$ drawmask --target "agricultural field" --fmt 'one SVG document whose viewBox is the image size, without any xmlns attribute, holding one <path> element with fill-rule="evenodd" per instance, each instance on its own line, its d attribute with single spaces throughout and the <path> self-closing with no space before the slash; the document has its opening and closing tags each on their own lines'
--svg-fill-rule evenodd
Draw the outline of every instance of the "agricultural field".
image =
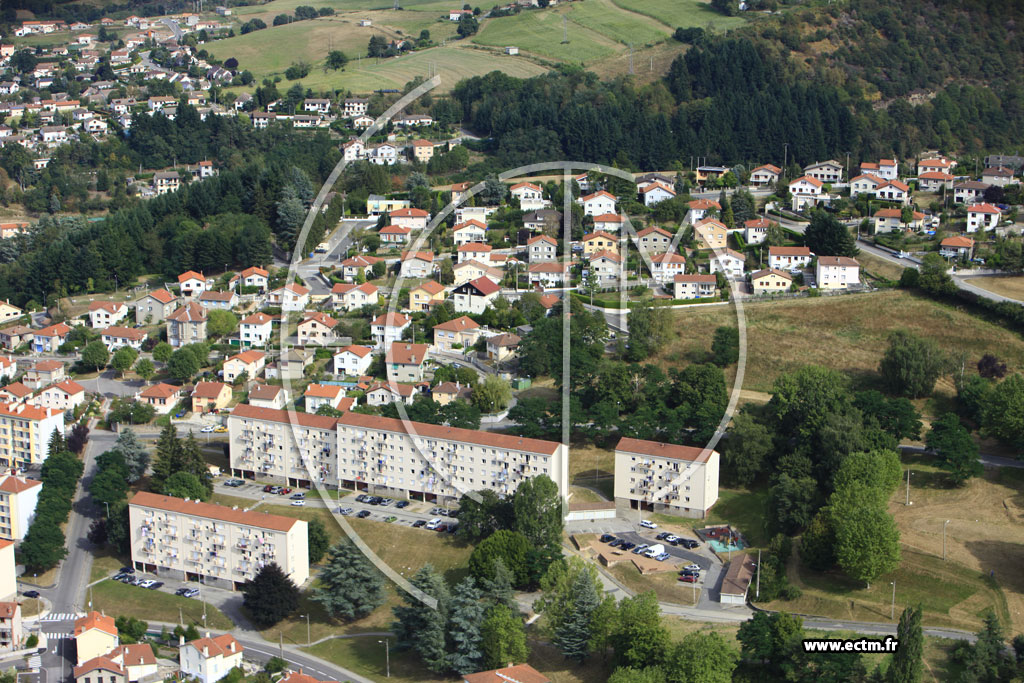
<svg viewBox="0 0 1024 683">
<path fill-rule="evenodd" d="M 711 9 L 709 3 L 698 0 L 612 0 L 618 7 L 654 18 L 658 21 L 675 28 L 681 27 L 685 28 L 692 27 L 710 28 L 714 30 L 727 30 L 743 24 L 746 19 L 742 17 L 727 17 Z"/>
<path fill-rule="evenodd" d="M 569 21 L 593 30 L 607 37 L 627 45 L 632 43 L 635 48 L 660 42 L 669 36 L 674 29 L 662 22 L 645 15 L 625 10 L 610 0 L 589 0 L 585 2 L 572 4 L 567 14 Z"/>
<path fill-rule="evenodd" d="M 903 329 L 933 340 L 949 354 L 965 353 L 968 367 L 973 366 L 984 353 L 994 353 L 1007 362 L 1011 372 L 1024 368 L 1024 340 L 1004 328 L 971 315 L 963 310 L 900 290 L 867 294 L 753 303 L 744 306 L 747 325 L 748 351 L 744 389 L 770 392 L 777 376 L 808 364 L 820 364 L 848 374 L 857 384 L 873 385 L 876 381 L 878 364 L 886 348 L 888 334 L 897 329 Z M 734 307 L 715 306 L 674 311 L 678 334 L 654 360 L 666 367 L 706 361 L 714 329 L 720 325 L 736 325 Z M 953 388 L 949 378 L 941 378 L 936 389 L 941 394 L 952 394 Z M 879 309 L 887 312 L 885 316 L 878 316 Z"/>
<path fill-rule="evenodd" d="M 970 279 L 970 284 L 990 292 L 1011 298 L 1020 300 L 1024 300 L 1024 276 L 1011 276 L 1009 277 L 976 277 Z"/>
<path fill-rule="evenodd" d="M 571 15 L 570 8 L 557 8 L 549 11 L 526 11 L 514 16 L 495 19 L 485 21 L 479 33 L 471 39 L 474 43 L 496 47 L 517 46 L 521 52 L 545 58 L 577 64 L 588 64 L 593 61 L 611 56 L 624 50 L 625 46 L 614 39 L 581 25 L 570 19 L 568 26 L 568 43 L 563 43 L 563 16 Z"/>
</svg>

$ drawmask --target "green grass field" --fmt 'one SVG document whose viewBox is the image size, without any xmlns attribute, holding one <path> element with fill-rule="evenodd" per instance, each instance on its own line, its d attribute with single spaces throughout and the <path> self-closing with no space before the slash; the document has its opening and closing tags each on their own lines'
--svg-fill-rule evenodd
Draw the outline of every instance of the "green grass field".
<svg viewBox="0 0 1024 683">
<path fill-rule="evenodd" d="M 182 597 L 160 590 L 150 590 L 109 580 L 105 580 L 95 585 L 92 589 L 93 608 L 114 616 L 131 615 L 146 620 L 175 623 L 179 621 L 179 607 L 186 623 L 191 623 L 203 628 L 203 603 L 199 600 Z M 206 609 L 206 625 L 211 628 L 228 630 L 234 627 L 231 621 L 217 608 L 207 604 Z"/>
<path fill-rule="evenodd" d="M 671 27 L 698 27 L 725 30 L 744 24 L 744 17 L 726 17 L 711 9 L 708 3 L 697 0 L 611 0 L 618 6 L 653 18 Z"/>
<path fill-rule="evenodd" d="M 573 4 L 568 14 L 569 20 L 624 44 L 632 43 L 637 48 L 658 42 L 669 36 L 673 29 L 661 22 L 644 15 L 626 10 L 614 4 L 612 0 L 587 0 L 586 2 Z"/>
<path fill-rule="evenodd" d="M 611 56 L 625 48 L 620 43 L 596 31 L 576 23 L 571 18 L 570 8 L 560 8 L 548 11 L 526 11 L 511 17 L 505 17 L 486 21 L 480 31 L 473 39 L 475 43 L 497 47 L 516 46 L 523 52 L 552 59 L 579 64 L 585 64 L 595 60 Z M 570 17 L 568 31 L 569 43 L 563 43 L 563 17 L 567 12 Z"/>
</svg>

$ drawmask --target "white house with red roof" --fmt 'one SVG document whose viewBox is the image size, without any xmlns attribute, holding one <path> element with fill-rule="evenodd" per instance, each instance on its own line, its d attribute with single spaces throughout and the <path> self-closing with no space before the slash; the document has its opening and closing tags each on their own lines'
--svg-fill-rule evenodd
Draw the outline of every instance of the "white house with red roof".
<svg viewBox="0 0 1024 683">
<path fill-rule="evenodd" d="M 744 240 L 748 245 L 763 243 L 767 237 L 768 229 L 779 224 L 766 218 L 761 218 L 744 221 Z"/>
<path fill-rule="evenodd" d="M 450 351 L 467 348 L 475 344 L 481 333 L 480 325 L 467 316 L 462 316 L 433 326 L 433 347 L 440 351 Z"/>
<path fill-rule="evenodd" d="M 691 224 L 695 224 L 705 218 L 710 211 L 721 212 L 721 206 L 718 201 L 706 199 L 699 199 L 688 202 L 688 220 Z"/>
<path fill-rule="evenodd" d="M 905 224 L 903 222 L 902 210 L 895 208 L 885 208 L 877 210 L 874 215 L 875 233 L 887 233 L 896 230 L 912 229 L 916 230 L 923 229 L 925 214 L 915 211 L 912 212 L 910 221 Z"/>
<path fill-rule="evenodd" d="M 661 202 L 669 199 L 673 199 L 676 195 L 674 188 L 660 182 L 655 181 L 647 184 L 639 189 L 639 195 L 645 206 L 650 207 Z"/>
<path fill-rule="evenodd" d="M 850 191 L 851 197 L 856 197 L 865 194 L 874 194 L 875 190 L 886 182 L 876 175 L 869 173 L 864 173 L 851 179 L 850 186 Z"/>
<path fill-rule="evenodd" d="M 589 216 L 596 216 L 604 214 L 615 213 L 617 198 L 606 190 L 602 190 L 585 196 L 579 199 L 584 211 L 584 215 Z"/>
<path fill-rule="evenodd" d="M 266 354 L 256 350 L 247 350 L 232 356 L 223 363 L 222 372 L 222 379 L 228 383 L 234 383 L 238 377 L 244 373 L 247 378 L 251 380 L 256 378 L 262 373 L 266 363 Z"/>
<path fill-rule="evenodd" d="M 481 277 L 458 286 L 452 292 L 453 305 L 456 312 L 467 312 L 473 314 L 481 314 L 496 301 L 500 293 L 500 287 L 487 277 Z"/>
<path fill-rule="evenodd" d="M 919 176 L 924 173 L 935 171 L 949 173 L 955 168 L 956 163 L 943 157 L 937 157 L 933 158 L 928 158 L 920 160 L 917 165 L 917 175 Z"/>
<path fill-rule="evenodd" d="M 379 237 L 382 244 L 393 245 L 402 244 L 408 241 L 411 231 L 409 228 L 395 224 L 382 227 L 379 231 Z"/>
<path fill-rule="evenodd" d="M 486 224 L 474 219 L 462 223 L 456 224 L 453 228 L 453 239 L 456 246 L 477 242 L 482 243 L 486 241 Z"/>
<path fill-rule="evenodd" d="M 824 182 L 808 175 L 806 175 L 789 182 L 789 191 L 792 196 L 792 203 L 791 207 L 793 211 L 801 211 L 810 206 L 814 206 L 825 196 L 823 188 Z"/>
<path fill-rule="evenodd" d="M 940 243 L 940 249 L 939 253 L 946 258 L 961 258 L 968 259 L 972 258 L 975 242 L 973 238 L 958 235 L 943 239 Z"/>
<path fill-rule="evenodd" d="M 268 314 L 261 312 L 257 312 L 241 320 L 239 324 L 239 340 L 242 347 L 264 346 L 271 342 L 273 318 Z"/>
<path fill-rule="evenodd" d="M 529 264 L 527 272 L 530 285 L 540 285 L 545 288 L 550 287 L 561 287 L 565 284 L 567 267 L 566 264 L 556 261 Z"/>
<path fill-rule="evenodd" d="M 982 230 L 986 230 L 995 229 L 998 225 L 1001 218 L 1001 213 L 999 209 L 991 204 L 985 203 L 971 205 L 967 210 L 967 217 L 966 232 L 973 233 Z"/>
<path fill-rule="evenodd" d="M 233 277 L 230 282 L 231 286 L 238 284 L 244 287 L 256 287 L 262 292 L 267 289 L 269 281 L 269 272 L 261 267 L 255 266 L 245 269 Z"/>
<path fill-rule="evenodd" d="M 709 261 L 709 269 L 711 273 L 723 272 L 728 278 L 737 279 L 742 278 L 744 274 L 746 260 L 744 255 L 729 248 L 726 248 L 713 253 Z"/>
<path fill-rule="evenodd" d="M 128 312 L 128 306 L 121 302 L 96 301 L 89 304 L 89 314 L 90 326 L 95 329 L 103 328 L 113 325 L 126 317 Z"/>
<path fill-rule="evenodd" d="M 483 243 L 473 242 L 460 245 L 457 249 L 457 262 L 461 263 L 466 261 L 473 260 L 486 264 L 490 262 L 492 247 Z"/>
<path fill-rule="evenodd" d="M 389 213 L 392 224 L 398 225 L 413 230 L 420 230 L 425 229 L 430 219 L 430 215 L 427 211 L 417 208 L 412 207 L 397 209 Z"/>
<path fill-rule="evenodd" d="M 765 164 L 752 170 L 748 180 L 748 184 L 755 187 L 763 187 L 772 184 L 777 183 L 781 175 L 781 168 L 770 164 Z"/>
<path fill-rule="evenodd" d="M 349 345 L 333 355 L 333 374 L 353 377 L 359 377 L 368 373 L 372 360 L 372 348 L 360 345 Z"/>
<path fill-rule="evenodd" d="M 847 289 L 851 286 L 859 285 L 859 264 L 854 258 L 838 256 L 819 256 L 815 266 L 815 272 L 816 286 L 820 289 Z"/>
<path fill-rule="evenodd" d="M 309 299 L 310 289 L 296 283 L 289 283 L 281 287 L 271 291 L 268 295 L 268 303 L 272 306 L 279 306 L 285 311 L 301 311 L 308 307 L 309 303 Z"/>
<path fill-rule="evenodd" d="M 7 356 L 0 356 L 0 379 L 4 378 L 13 379 L 17 373 L 17 362 L 13 357 Z M 62 363 L 59 364 L 63 367 Z"/>
<path fill-rule="evenodd" d="M 878 163 L 865 162 L 860 164 L 860 174 L 872 174 L 883 180 L 894 180 L 898 178 L 898 165 L 895 159 L 880 159 Z"/>
<path fill-rule="evenodd" d="M 57 323 L 34 332 L 32 346 L 32 350 L 36 352 L 55 352 L 59 346 L 63 344 L 72 328 L 63 323 Z"/>
<path fill-rule="evenodd" d="M 15 541 L 21 541 L 24 537 L 35 516 L 39 494 L 42 487 L 42 482 L 38 480 L 26 479 L 18 476 L 13 472 L 0 477 L 0 505 L 4 506 L 5 514 L 0 517 L 0 538 Z"/>
<path fill-rule="evenodd" d="M 522 182 L 512 185 L 509 189 L 510 195 L 518 200 L 520 205 L 520 209 L 524 211 L 536 210 L 544 207 L 547 203 L 543 198 L 543 189 L 538 185 L 528 182 Z"/>
<path fill-rule="evenodd" d="M 196 297 L 208 288 L 208 284 L 204 274 L 190 270 L 178 275 L 178 280 L 179 290 L 182 297 Z"/>
<path fill-rule="evenodd" d="M 511 665 L 497 669 L 462 675 L 462 683 L 551 683 L 551 679 L 538 671 L 528 664 Z"/>
<path fill-rule="evenodd" d="M 615 213 L 607 213 L 594 216 L 593 221 L 595 231 L 618 232 L 625 223 L 625 217 Z"/>
<path fill-rule="evenodd" d="M 65 380 L 45 388 L 30 399 L 29 403 L 41 407 L 61 411 L 72 410 L 85 402 L 85 388 L 72 380 Z"/>
<path fill-rule="evenodd" d="M 177 386 L 162 382 L 160 382 L 138 391 L 135 397 L 139 401 L 153 406 L 157 414 L 165 414 L 171 411 L 184 396 L 184 391 L 183 387 Z"/>
<path fill-rule="evenodd" d="M 662 284 L 672 283 L 676 275 L 685 273 L 685 259 L 681 254 L 670 252 L 652 254 L 650 266 L 652 276 L 655 281 Z"/>
<path fill-rule="evenodd" d="M 346 399 L 344 386 L 335 385 L 312 383 L 306 387 L 303 396 L 305 409 L 307 413 L 315 414 L 322 406 L 326 405 L 335 409 L 341 409 L 342 402 Z M 349 403 L 352 402 L 350 398 Z"/>
<path fill-rule="evenodd" d="M 874 195 L 876 199 L 904 204 L 910 203 L 910 189 L 908 185 L 898 180 L 893 180 L 884 182 L 875 189 Z"/>
<path fill-rule="evenodd" d="M 281 386 L 256 383 L 250 387 L 247 402 L 253 406 L 281 410 L 287 405 L 289 398 L 288 392 Z"/>
<path fill-rule="evenodd" d="M 389 312 L 379 316 L 371 324 L 371 332 L 375 342 L 375 350 L 386 352 L 392 343 L 401 339 L 404 332 L 411 324 L 410 319 L 401 313 Z"/>
<path fill-rule="evenodd" d="M 929 171 L 918 176 L 918 185 L 920 190 L 931 192 L 938 192 L 944 189 L 952 189 L 955 178 L 952 174 L 944 172 L 934 171 Z"/>
<path fill-rule="evenodd" d="M 341 264 L 343 277 L 346 281 L 351 282 L 357 279 L 361 274 L 364 278 L 367 277 L 366 269 L 374 267 L 372 266 L 383 259 L 366 255 L 358 255 L 343 260 Z"/>
<path fill-rule="evenodd" d="M 410 384 L 403 384 L 396 382 L 376 382 L 367 389 L 366 394 L 367 405 L 374 406 L 379 406 L 399 402 L 409 405 L 413 403 L 416 393 L 416 388 Z"/>
<path fill-rule="evenodd" d="M 225 634 L 211 638 L 207 632 L 205 637 L 185 643 L 183 636 L 179 640 L 179 668 L 182 676 L 195 679 L 200 683 L 215 683 L 226 676 L 233 669 L 242 667 L 243 647 L 231 634 Z"/>
<path fill-rule="evenodd" d="M 407 251 L 403 251 L 401 255 L 400 266 L 400 276 L 410 278 L 426 278 L 432 275 L 434 268 L 434 254 L 431 252 L 417 251 L 419 252 Z"/>
<path fill-rule="evenodd" d="M 719 453 L 709 449 L 622 437 L 616 446 L 614 464 L 614 498 L 619 515 L 628 514 L 631 508 L 635 515 L 638 508 L 656 511 L 664 510 L 678 516 L 702 518 L 717 500 L 719 492 Z"/>
<path fill-rule="evenodd" d="M 815 256 L 808 247 L 771 246 L 768 251 L 770 268 L 788 271 L 794 269 L 801 269 L 807 267 Z"/>
<path fill-rule="evenodd" d="M 334 329 L 338 321 L 332 317 L 322 312 L 308 312 L 304 313 L 304 319 L 297 325 L 297 339 L 300 346 L 314 345 L 327 346 L 335 341 L 336 337 Z"/>
<path fill-rule="evenodd" d="M 394 382 L 417 382 L 422 381 L 425 364 L 429 356 L 429 348 L 428 344 L 422 344 L 400 341 L 391 345 L 385 356 L 385 367 L 388 380 Z"/>
<path fill-rule="evenodd" d="M 712 274 L 677 274 L 673 279 L 673 298 L 678 299 L 710 298 L 715 296 L 717 283 L 717 277 Z"/>
<path fill-rule="evenodd" d="M 331 291 L 331 303 L 335 309 L 348 312 L 360 309 L 364 306 L 378 303 L 378 287 L 369 283 L 358 284 L 350 283 L 335 283 Z"/>
</svg>

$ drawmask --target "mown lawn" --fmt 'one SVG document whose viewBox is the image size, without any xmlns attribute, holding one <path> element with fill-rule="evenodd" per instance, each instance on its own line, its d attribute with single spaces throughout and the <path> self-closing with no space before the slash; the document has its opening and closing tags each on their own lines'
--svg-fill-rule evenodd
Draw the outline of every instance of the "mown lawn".
<svg viewBox="0 0 1024 683">
<path fill-rule="evenodd" d="M 198 628 L 203 628 L 203 603 L 198 599 L 191 599 L 174 595 L 163 590 L 152 590 L 124 584 L 111 580 L 105 580 L 92 587 L 91 592 L 93 603 L 93 608 L 112 616 L 129 615 L 145 620 L 174 623 L 179 622 L 179 607 L 181 617 L 188 623 L 195 624 Z M 209 628 L 228 630 L 234 628 L 233 623 L 217 608 L 207 604 L 206 609 L 206 624 Z"/>
</svg>

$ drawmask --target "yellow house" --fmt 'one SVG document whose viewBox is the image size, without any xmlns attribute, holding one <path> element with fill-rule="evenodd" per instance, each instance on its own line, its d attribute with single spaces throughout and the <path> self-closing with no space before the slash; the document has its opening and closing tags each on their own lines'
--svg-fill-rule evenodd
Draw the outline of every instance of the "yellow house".
<svg viewBox="0 0 1024 683">
<path fill-rule="evenodd" d="M 16 596 L 17 589 L 16 580 L 16 569 L 14 547 L 14 541 L 0 539 L 0 600 L 4 601 L 12 599 Z"/>
<path fill-rule="evenodd" d="M 75 621 L 74 632 L 77 660 L 76 665 L 80 666 L 91 659 L 105 655 L 119 645 L 118 631 L 113 617 L 103 615 L 95 610 Z"/>
<path fill-rule="evenodd" d="M 602 231 L 596 231 L 596 232 L 584 235 L 582 239 L 584 250 L 584 256 L 589 256 L 593 253 L 601 251 L 609 251 L 618 254 L 618 239 L 609 233 Z"/>
<path fill-rule="evenodd" d="M 706 218 L 696 223 L 694 227 L 695 232 L 698 242 L 698 248 L 705 249 L 723 249 L 727 247 L 728 229 L 724 224 L 713 218 Z"/>
<path fill-rule="evenodd" d="M 755 272 L 751 276 L 751 282 L 754 295 L 769 293 L 784 292 L 788 291 L 792 283 L 792 277 L 787 273 L 777 269 L 770 268 Z"/>
<path fill-rule="evenodd" d="M 197 382 L 192 395 L 192 412 L 199 414 L 227 408 L 232 396 L 232 390 L 228 384 L 221 382 Z"/>
<path fill-rule="evenodd" d="M 411 142 L 411 148 L 414 160 L 423 163 L 427 163 L 433 157 L 434 151 L 434 144 L 427 140 L 418 139 Z"/>
<path fill-rule="evenodd" d="M 444 286 L 433 280 L 429 280 L 421 284 L 410 290 L 409 294 L 410 298 L 409 306 L 411 311 L 428 311 L 434 306 L 444 302 L 446 290 Z"/>
</svg>

